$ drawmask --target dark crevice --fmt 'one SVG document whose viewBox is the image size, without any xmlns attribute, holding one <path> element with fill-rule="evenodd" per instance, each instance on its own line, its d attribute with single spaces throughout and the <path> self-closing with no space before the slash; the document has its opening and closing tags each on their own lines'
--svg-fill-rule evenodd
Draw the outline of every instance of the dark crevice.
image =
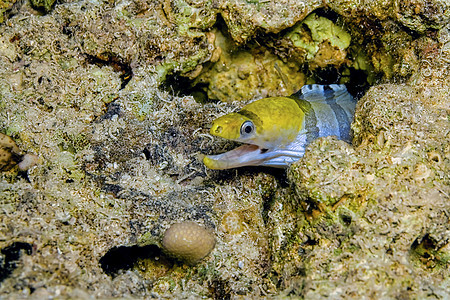
<svg viewBox="0 0 450 300">
<path fill-rule="evenodd" d="M 121 73 L 120 77 L 122 81 L 120 89 L 124 89 L 133 76 L 132 69 L 129 63 L 124 62 L 121 58 L 114 54 L 105 52 L 94 56 L 89 54 L 85 54 L 86 60 L 89 64 L 94 64 L 100 67 L 107 65 L 112 66 L 115 71 Z"/>
<path fill-rule="evenodd" d="M 231 299 L 231 289 L 227 283 L 227 282 L 218 278 L 217 278 L 213 280 L 209 286 L 209 290 L 212 295 L 212 298 L 215 299 L 219 300 L 224 300 Z"/>
<path fill-rule="evenodd" d="M 349 68 L 351 72 L 350 74 L 349 81 L 346 85 L 348 92 L 357 100 L 359 100 L 367 91 L 370 87 L 371 86 L 367 80 L 367 73 L 361 70 L 357 70 L 352 68 Z"/>
<path fill-rule="evenodd" d="M 144 148 L 143 153 L 146 159 L 146 160 L 150 160 L 151 156 L 152 158 L 150 150 L 148 148 Z"/>
<path fill-rule="evenodd" d="M 113 102 L 111 102 L 106 104 L 106 112 L 95 120 L 95 122 L 100 122 L 107 119 L 111 119 L 115 116 L 122 116 L 120 104 Z"/>
<path fill-rule="evenodd" d="M 350 225 L 352 221 L 352 217 L 350 215 L 342 214 L 341 213 L 340 217 L 344 225 L 348 226 Z"/>
<path fill-rule="evenodd" d="M 331 9 L 324 7 L 323 8 L 319 8 L 313 11 L 317 16 L 324 17 L 330 20 L 334 23 L 335 23 L 340 19 L 340 15 Z"/>
<path fill-rule="evenodd" d="M 409 253 L 412 259 L 420 264 L 426 268 L 433 269 L 440 266 L 445 268 L 448 267 L 448 260 L 441 254 L 440 249 L 443 245 L 439 246 L 439 241 L 427 233 L 427 234 L 417 238 L 412 244 Z"/>
<path fill-rule="evenodd" d="M 39 14 L 44 15 L 45 15 L 51 12 L 57 3 L 59 1 L 55 1 L 49 6 L 45 4 L 50 3 L 50 1 L 30 1 L 31 7 L 39 13 Z"/>
<path fill-rule="evenodd" d="M 411 246 L 411 250 L 413 251 L 417 251 L 419 249 L 427 250 L 423 252 L 426 252 L 430 250 L 434 250 L 436 247 L 436 242 L 428 233 L 423 236 L 424 237 L 418 238 L 416 239 Z"/>
<path fill-rule="evenodd" d="M 194 98 L 198 103 L 202 103 L 211 102 L 208 98 L 207 94 L 205 91 L 209 85 L 201 83 L 194 85 L 194 80 L 184 77 L 178 73 L 173 73 L 175 74 L 167 75 L 166 79 L 162 86 L 163 89 L 170 91 L 179 96 L 186 96 L 190 95 L 194 97 Z"/>
<path fill-rule="evenodd" d="M 113 277 L 117 275 L 120 271 L 132 269 L 139 259 L 154 259 L 164 255 L 160 249 L 160 248 L 154 245 L 149 245 L 147 246 L 122 246 L 114 247 L 107 252 L 99 261 L 101 267 L 106 274 Z"/>
<path fill-rule="evenodd" d="M 27 171 L 19 170 L 17 175 L 19 179 L 20 178 L 22 178 L 23 179 L 29 183 L 31 183 L 30 179 L 29 178 L 28 173 Z"/>
<path fill-rule="evenodd" d="M 318 84 L 329 84 L 346 82 L 345 83 L 349 91 L 357 100 L 361 98 L 374 82 L 368 83 L 368 77 L 369 71 L 357 70 L 346 63 L 340 66 L 330 65 L 324 67 L 310 66 L 310 61 L 306 61 L 299 66 L 301 72 Z M 192 95 L 198 103 L 217 102 L 218 100 L 208 98 L 209 83 L 194 79 L 190 79 L 175 71 L 175 73 L 167 75 L 166 79 L 161 87 L 167 90 L 171 90 L 174 94 L 182 96 Z M 295 58 L 291 56 L 290 52 L 285 49 L 285 45 L 277 44 L 288 31 L 293 27 L 284 30 L 276 34 L 259 31 L 256 33 L 254 39 L 243 45 L 232 47 L 234 52 L 243 51 L 247 51 L 254 54 L 261 50 L 264 51 L 270 51 L 277 55 L 282 61 L 295 61 Z M 332 10 L 327 8 L 320 8 L 312 12 L 321 17 L 325 17 L 335 23 L 343 24 L 344 20 L 341 16 Z M 227 25 L 219 14 L 215 26 L 232 44 L 232 39 L 228 31 Z M 355 45 L 351 44 L 347 50 L 349 62 L 353 60 L 352 55 Z M 210 70 L 215 63 L 207 62 L 203 66 L 203 72 Z M 372 74 L 376 80 L 383 75 Z M 305 25 L 303 30 L 310 31 L 309 27 Z"/>
<path fill-rule="evenodd" d="M 14 242 L 9 246 L 5 247 L 1 249 L 0 264 L 0 282 L 1 282 L 11 275 L 13 271 L 17 268 L 17 264 L 20 257 L 23 253 L 30 255 L 32 254 L 32 250 L 33 248 L 31 244 L 23 242 Z"/>
<path fill-rule="evenodd" d="M 311 71 L 307 72 L 307 74 L 310 73 L 310 77 L 314 79 L 316 84 L 332 84 L 339 83 L 340 79 L 342 78 L 342 74 L 340 70 L 334 66 L 331 65 L 323 68 L 317 68 Z"/>
<path fill-rule="evenodd" d="M 269 218 L 269 212 L 271 212 L 271 209 L 275 201 L 275 191 L 271 189 L 270 190 L 264 191 L 263 192 L 261 196 L 262 200 L 263 209 L 262 212 L 262 218 L 265 224 L 268 225 L 266 224 L 270 221 Z"/>
</svg>

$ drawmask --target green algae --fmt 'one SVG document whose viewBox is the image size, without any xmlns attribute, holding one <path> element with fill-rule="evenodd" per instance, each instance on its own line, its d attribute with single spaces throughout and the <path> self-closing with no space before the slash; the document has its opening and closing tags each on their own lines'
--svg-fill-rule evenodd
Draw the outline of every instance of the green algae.
<svg viewBox="0 0 450 300">
<path fill-rule="evenodd" d="M 14 5 L 17 1 L 15 0 L 10 0 L 12 1 L 7 0 L 4 0 L 0 1 L 0 24 L 4 22 L 7 18 L 7 16 L 8 12 L 12 9 Z"/>
<path fill-rule="evenodd" d="M 300 65 L 293 62 L 285 62 L 275 55 L 266 47 L 253 47 L 249 50 L 236 48 L 226 36 L 216 29 L 213 33 L 215 38 L 216 56 L 212 65 L 206 66 L 199 76 L 196 77 L 193 84 L 202 87 L 209 100 L 218 100 L 226 102 L 247 100 L 261 95 L 268 96 L 275 96 L 291 94 L 300 88 L 306 81 L 306 76 L 300 71 Z"/>
<path fill-rule="evenodd" d="M 318 16 L 315 13 L 311 14 L 300 23 L 288 31 L 285 37 L 291 40 L 294 46 L 300 48 L 305 49 L 307 53 L 307 59 L 311 59 L 315 56 L 319 49 L 319 45 L 325 41 L 329 41 L 331 45 L 343 50 L 349 47 L 351 40 L 351 35 L 340 26 L 335 24 L 330 20 L 324 17 Z M 307 26 L 307 30 L 303 27 Z"/>
<path fill-rule="evenodd" d="M 44 11 L 45 13 L 49 13 L 52 9 L 53 5 L 55 4 L 56 0 L 30 0 L 31 4 L 35 9 Z"/>
</svg>

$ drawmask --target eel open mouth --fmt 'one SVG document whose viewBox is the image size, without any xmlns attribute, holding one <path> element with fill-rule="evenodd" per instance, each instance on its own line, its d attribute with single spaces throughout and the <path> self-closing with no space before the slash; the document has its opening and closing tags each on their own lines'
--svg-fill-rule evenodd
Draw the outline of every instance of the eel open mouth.
<svg viewBox="0 0 450 300">
<path fill-rule="evenodd" d="M 261 148 L 259 146 L 251 144 L 245 144 L 230 151 L 221 154 L 215 155 L 209 155 L 204 157 L 203 161 L 206 167 L 218 170 L 234 168 L 238 167 L 247 166 L 261 165 L 264 161 L 268 159 L 266 154 L 270 150 Z"/>
</svg>

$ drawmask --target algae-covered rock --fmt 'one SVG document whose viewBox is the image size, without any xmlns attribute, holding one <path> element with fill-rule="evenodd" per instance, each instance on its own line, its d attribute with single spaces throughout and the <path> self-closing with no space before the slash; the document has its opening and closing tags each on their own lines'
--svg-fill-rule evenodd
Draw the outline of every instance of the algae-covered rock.
<svg viewBox="0 0 450 300">
<path fill-rule="evenodd" d="M 340 14 L 353 19 L 357 21 L 361 20 L 357 16 L 366 15 L 371 15 L 376 19 L 381 21 L 391 19 L 397 20 L 410 29 L 410 30 L 422 33 L 430 29 L 440 29 L 448 23 L 450 16 L 448 12 L 449 6 L 448 2 L 439 0 L 423 1 L 417 0 L 397 3 L 391 0 L 371 1 L 363 2 L 356 0 L 346 1 L 348 0 L 340 0 L 336 1 L 328 1 L 328 6 Z"/>
<path fill-rule="evenodd" d="M 306 53 L 305 60 L 311 60 L 315 57 L 314 62 L 320 67 L 324 67 L 330 64 L 339 65 L 345 61 L 346 55 L 345 50 L 349 47 L 351 40 L 350 35 L 341 27 L 325 17 L 317 16 L 315 13 L 311 14 L 300 23 L 288 31 L 284 37 L 290 40 L 295 48 L 298 48 L 295 51 Z"/>
<path fill-rule="evenodd" d="M 335 24 L 331 20 L 312 13 L 304 20 L 285 33 L 279 35 L 264 46 L 260 42 L 244 47 L 239 47 L 235 45 L 228 35 L 218 30 L 214 30 L 210 35 L 215 47 L 210 63 L 196 74 L 192 85 L 196 86 L 206 92 L 208 100 L 220 100 L 226 102 L 247 100 L 257 97 L 277 96 L 290 95 L 299 90 L 307 82 L 312 83 L 314 79 L 306 77 L 304 64 L 308 64 L 310 69 L 332 67 L 336 69 L 348 63 L 347 56 L 351 40 L 350 35 L 343 28 L 344 24 Z M 372 69 L 364 56 L 360 54 L 358 69 L 368 71 Z"/>
<path fill-rule="evenodd" d="M 303 199 L 308 199 L 321 207 L 332 207 L 350 195 L 357 195 L 361 192 L 370 189 L 370 185 L 357 167 L 358 159 L 354 150 L 350 145 L 333 137 L 328 137 L 314 141 L 310 148 L 312 151 L 305 152 L 305 157 L 298 163 L 292 166 L 289 170 L 290 180 L 292 181 L 298 195 Z M 317 186 L 317 182 L 322 183 Z"/>
<path fill-rule="evenodd" d="M 437 1 L 416 1 L 401 4 L 391 1 L 184 1 L 79 1 L 66 2 L 51 6 L 51 12 L 43 15 L 25 5 L 0 24 L 0 120 L 2 132 L 12 137 L 26 155 L 13 161 L 13 175 L 0 171 L 0 265 L 1 273 L 0 298 L 152 298 L 351 298 L 404 298 L 449 297 L 449 213 L 449 84 L 450 38 L 446 3 Z M 350 90 L 361 97 L 366 91 L 363 84 L 375 84 L 358 103 L 352 146 L 329 136 L 312 142 L 303 158 L 287 171 L 255 168 L 220 171 L 207 170 L 201 162 L 202 155 L 224 151 L 235 145 L 211 138 L 207 129 L 212 120 L 241 107 L 241 103 L 196 103 L 186 79 L 197 81 L 215 99 L 235 100 L 290 93 L 304 83 L 319 79 L 324 82 L 348 81 Z M 192 221 L 215 232 L 215 249 L 194 266 L 176 260 L 162 252 L 161 238 L 172 224 Z M 305 36 L 311 43 L 314 57 L 300 60 L 299 51 L 286 37 L 297 23 L 296 41 Z M 34 167 L 19 171 L 20 165 L 33 152 L 42 160 Z M 182 84 L 178 90 L 167 78 Z"/>
<path fill-rule="evenodd" d="M 12 9 L 14 5 L 17 1 L 15 0 L 4 0 L 0 1 L 0 24 L 4 22 L 7 16 L 7 13 Z"/>
<path fill-rule="evenodd" d="M 296 63 L 292 61 L 286 62 L 282 60 L 265 47 L 253 47 L 253 49 L 240 49 L 233 45 L 231 40 L 225 36 L 219 30 L 214 31 L 215 58 L 212 65 L 204 69 L 196 78 L 193 84 L 202 87 L 205 91 L 209 100 L 220 100 L 226 102 L 248 100 L 258 96 L 278 96 L 292 94 L 304 85 L 306 81 L 306 77 L 300 69 L 300 64 Z"/>
<path fill-rule="evenodd" d="M 404 2 L 398 4 L 398 11 L 397 15 L 398 21 L 411 30 L 423 33 L 427 30 L 434 29 L 440 29 L 450 21 L 450 4 L 446 1 L 434 0 L 425 2 L 417 0 Z"/>
<path fill-rule="evenodd" d="M 35 9 L 45 11 L 43 12 L 47 13 L 51 11 L 54 4 L 55 4 L 56 0 L 30 0 L 31 4 Z"/>
<path fill-rule="evenodd" d="M 449 218 L 445 213 L 450 207 L 448 203 L 450 162 L 448 156 L 450 137 L 450 123 L 446 112 L 423 104 L 421 90 L 409 86 L 381 85 L 370 89 L 358 103 L 355 120 L 352 126 L 354 133 L 353 147 L 332 137 L 322 138 L 312 142 L 303 159 L 291 167 L 288 174 L 296 192 L 296 196 L 310 220 L 309 224 L 304 224 L 303 230 L 314 239 L 316 247 L 308 247 L 306 260 L 300 266 L 310 279 L 308 272 L 314 272 L 322 264 L 332 265 L 335 283 L 345 278 L 353 282 L 352 287 L 344 287 L 339 290 L 332 284 L 317 286 L 313 281 L 303 293 L 313 298 L 319 294 L 332 292 L 342 296 L 353 290 L 359 294 L 365 294 L 376 286 L 388 282 L 392 294 L 400 294 L 406 289 L 429 291 L 439 286 L 439 295 L 446 295 L 445 288 L 450 283 L 445 278 L 448 271 L 448 251 L 446 247 L 450 241 L 448 231 Z M 412 280 L 418 276 L 424 276 L 430 269 L 437 274 L 437 285 Z M 330 273 L 310 274 L 316 280 L 328 277 Z M 393 268 L 406 275 L 400 276 L 387 271 Z M 362 279 L 365 275 L 373 279 L 370 285 Z M 423 297 L 427 292 L 417 292 L 416 297 Z M 384 258 L 386 263 L 380 265 L 377 261 Z M 350 275 L 343 270 L 354 270 Z M 366 268 L 360 268 L 362 259 Z M 293 245 L 292 252 L 301 240 Z M 321 245 L 327 245 L 328 250 L 323 249 Z"/>
<path fill-rule="evenodd" d="M 21 152 L 12 138 L 8 136 L 1 133 L 0 134 L 0 171 L 6 171 L 10 169 L 19 162 L 19 160 L 21 156 Z"/>
<path fill-rule="evenodd" d="M 276 33 L 293 25 L 307 16 L 309 13 L 323 5 L 323 1 L 313 0 L 303 1 L 299 2 L 290 0 L 282 2 L 262 1 L 245 1 L 240 0 L 236 1 L 220 1 L 219 4 L 221 14 L 229 29 L 232 38 L 238 43 L 243 43 L 253 36 L 256 31 L 260 28 L 267 32 L 271 32 Z"/>
</svg>

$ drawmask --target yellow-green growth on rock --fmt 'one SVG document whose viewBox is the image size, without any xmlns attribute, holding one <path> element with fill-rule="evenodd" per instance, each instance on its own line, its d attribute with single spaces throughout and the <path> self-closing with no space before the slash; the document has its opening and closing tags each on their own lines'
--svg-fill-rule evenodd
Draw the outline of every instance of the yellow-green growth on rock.
<svg viewBox="0 0 450 300">
<path fill-rule="evenodd" d="M 342 51 L 349 47 L 351 39 L 350 34 L 327 18 L 319 16 L 313 13 L 308 16 L 305 20 L 294 27 L 286 34 L 286 37 L 291 40 L 294 46 L 298 48 L 306 50 L 306 58 L 309 60 L 314 58 L 320 50 L 322 44 L 328 42 L 332 47 L 336 47 L 338 50 Z M 308 31 L 305 26 L 309 29 Z"/>
<path fill-rule="evenodd" d="M 31 3 L 34 8 L 38 10 L 44 11 L 46 13 L 50 12 L 56 0 L 31 0 Z"/>
<path fill-rule="evenodd" d="M 5 16 L 8 11 L 12 9 L 13 6 L 16 2 L 16 0 L 1 0 L 0 3 L 0 23 L 1 23 L 6 20 L 6 16 Z"/>
</svg>

